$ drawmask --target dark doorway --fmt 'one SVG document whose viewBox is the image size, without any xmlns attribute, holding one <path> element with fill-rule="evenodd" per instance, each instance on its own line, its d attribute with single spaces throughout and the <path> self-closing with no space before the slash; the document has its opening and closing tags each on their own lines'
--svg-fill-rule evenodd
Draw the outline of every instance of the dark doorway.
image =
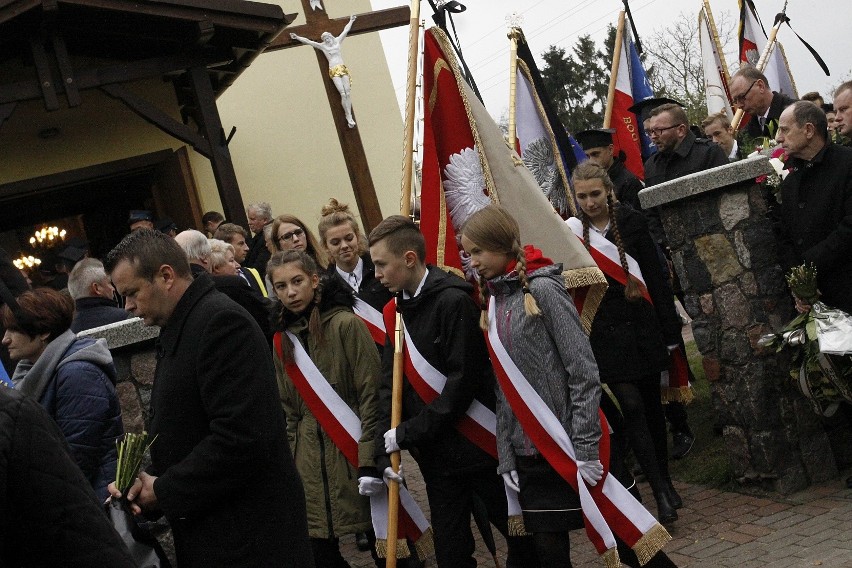
<svg viewBox="0 0 852 568">
<path fill-rule="evenodd" d="M 152 211 L 157 219 L 167 216 L 173 219 L 181 230 L 200 226 L 200 208 L 193 178 L 189 172 L 186 153 L 183 149 L 177 152 L 167 150 L 137 157 L 0 186 L 0 226 L 4 235 L 3 243 L 9 248 L 12 232 L 20 249 L 8 251 L 14 256 L 30 251 L 29 240 L 34 230 L 47 223 L 63 223 L 70 236 L 82 237 L 89 242 L 91 256 L 101 258 L 128 233 L 128 211 L 135 209 L 146 209 Z"/>
</svg>

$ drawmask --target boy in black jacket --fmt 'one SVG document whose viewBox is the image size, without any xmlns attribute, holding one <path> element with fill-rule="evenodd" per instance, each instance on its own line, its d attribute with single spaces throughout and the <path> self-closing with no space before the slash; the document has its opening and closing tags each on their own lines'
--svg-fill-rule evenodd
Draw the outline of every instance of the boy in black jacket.
<svg viewBox="0 0 852 568">
<path fill-rule="evenodd" d="M 536 566 L 535 554 L 531 539 L 508 536 L 507 503 L 504 484 L 496 472 L 497 459 L 457 429 L 474 399 L 493 412 L 495 405 L 495 382 L 483 335 L 478 325 L 479 310 L 470 296 L 472 286 L 460 278 L 425 263 L 425 240 L 416 225 L 406 217 L 392 216 L 380 223 L 369 235 L 370 250 L 376 277 L 393 293 L 411 341 L 427 363 L 447 379 L 443 390 L 428 403 L 417 393 L 408 376 L 403 381 L 402 422 L 395 428 L 390 428 L 391 399 L 394 347 L 388 339 L 384 350 L 382 382 L 380 386 L 377 433 L 384 433 L 377 441 L 377 465 L 381 472 L 390 466 L 389 454 L 400 449 L 409 449 L 417 461 L 425 481 L 431 511 L 437 562 L 440 568 L 477 566 L 473 556 L 475 546 L 470 524 L 472 504 L 476 494 L 485 504 L 491 521 L 507 538 L 509 552 L 506 566 Z"/>
</svg>

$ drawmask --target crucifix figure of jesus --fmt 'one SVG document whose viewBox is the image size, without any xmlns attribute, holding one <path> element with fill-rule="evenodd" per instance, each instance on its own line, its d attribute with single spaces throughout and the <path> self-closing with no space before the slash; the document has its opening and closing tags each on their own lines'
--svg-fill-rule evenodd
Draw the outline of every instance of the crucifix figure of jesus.
<svg viewBox="0 0 852 568">
<path fill-rule="evenodd" d="M 313 41 L 294 33 L 290 33 L 291 38 L 304 44 L 309 45 L 322 52 L 328 61 L 329 68 L 328 72 L 330 77 L 341 96 L 341 102 L 349 128 L 356 126 L 352 113 L 351 90 L 351 83 L 349 71 L 343 60 L 341 52 L 343 42 L 356 19 L 356 15 L 351 15 L 349 21 L 337 37 L 327 31 L 322 33 L 321 38 L 322 42 Z"/>
</svg>

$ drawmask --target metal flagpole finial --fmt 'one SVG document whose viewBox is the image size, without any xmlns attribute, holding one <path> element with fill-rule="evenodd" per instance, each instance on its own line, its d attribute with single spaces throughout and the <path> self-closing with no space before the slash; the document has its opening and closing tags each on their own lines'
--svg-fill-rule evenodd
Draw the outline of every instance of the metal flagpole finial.
<svg viewBox="0 0 852 568">
<path fill-rule="evenodd" d="M 512 12 L 511 14 L 506 15 L 505 20 L 507 25 L 510 29 L 519 28 L 523 25 L 523 15 L 516 12 Z"/>
</svg>

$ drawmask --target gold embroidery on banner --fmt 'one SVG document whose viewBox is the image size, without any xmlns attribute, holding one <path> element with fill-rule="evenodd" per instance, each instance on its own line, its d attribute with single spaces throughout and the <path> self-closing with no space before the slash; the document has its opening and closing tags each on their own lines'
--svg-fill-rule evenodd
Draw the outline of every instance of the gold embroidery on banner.
<svg viewBox="0 0 852 568">
<path fill-rule="evenodd" d="M 436 265 L 443 268 L 445 261 L 445 255 L 447 228 L 447 209 L 442 178 L 439 174 L 439 219 L 436 258 Z"/>
<path fill-rule="evenodd" d="M 438 88 L 438 77 L 442 68 L 443 69 L 452 72 L 452 71 L 445 59 L 437 59 L 433 68 L 433 83 L 429 98 L 429 109 L 430 115 L 433 110 L 437 102 Z"/>
<path fill-rule="evenodd" d="M 463 103 L 480 162 L 486 186 L 486 192 L 494 203 L 499 204 L 499 198 L 497 194 L 495 184 L 485 156 L 483 145 L 465 92 L 464 82 L 457 62 L 455 58 L 449 58 L 449 62 L 458 87 L 459 94 Z M 452 47 L 443 31 L 437 28 L 431 28 L 433 35 L 445 54 L 452 53 Z M 432 103 L 430 95 L 430 104 Z M 436 61 L 436 69 L 438 64 Z"/>
</svg>

